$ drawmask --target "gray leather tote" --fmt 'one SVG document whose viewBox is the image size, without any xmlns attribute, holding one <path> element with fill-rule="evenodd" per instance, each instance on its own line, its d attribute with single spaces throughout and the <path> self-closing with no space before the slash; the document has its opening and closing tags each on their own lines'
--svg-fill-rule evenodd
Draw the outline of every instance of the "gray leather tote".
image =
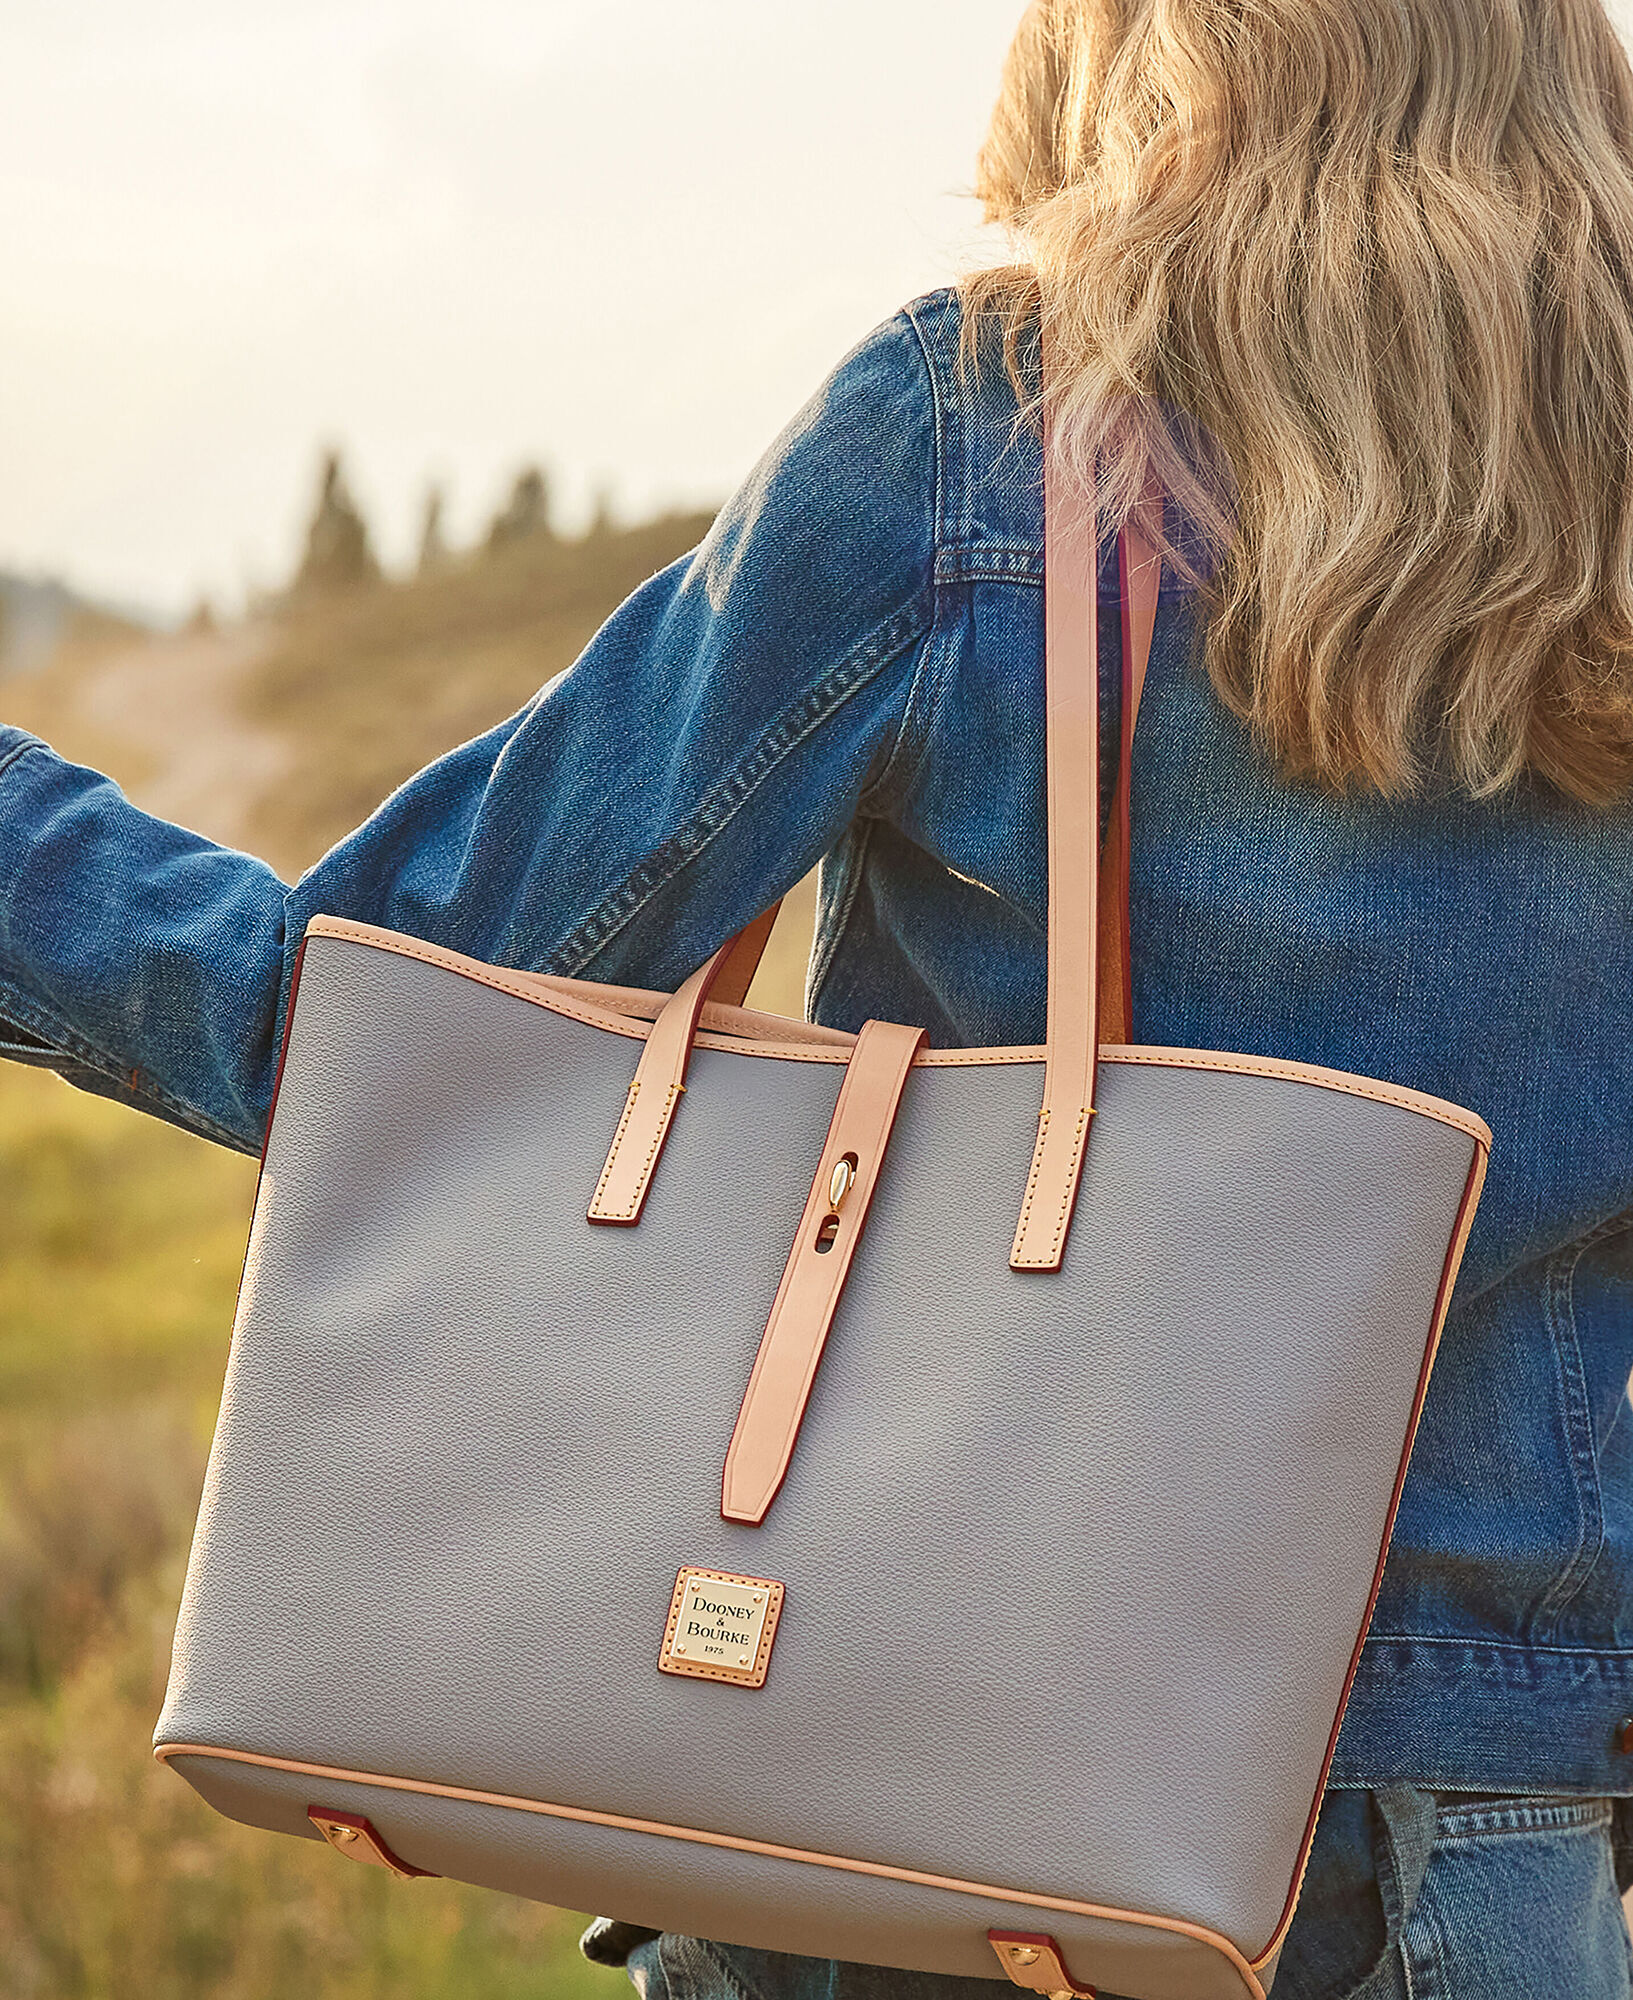
<svg viewBox="0 0 1633 2000">
<path fill-rule="evenodd" d="M 444 1875 L 628 1921 L 767 1949 L 1142 2000 L 1237 2000 L 1265 1994 L 1289 1923 L 1490 1140 L 1477 1117 L 1404 1088 L 1262 1057 L 1127 1045 L 1127 754 L 1100 888 L 1093 527 L 1051 482 L 1048 585 L 1050 952 L 1048 1047 L 928 1050 L 918 1030 L 873 1022 L 855 1037 L 742 1009 L 765 919 L 668 996 L 511 971 L 360 924 L 319 917 L 304 944 L 218 1427 L 182 1607 L 157 1752 L 220 1811 L 407 1875 Z M 1127 739 L 1155 614 L 1157 569 L 1144 516 L 1123 537 Z"/>
</svg>

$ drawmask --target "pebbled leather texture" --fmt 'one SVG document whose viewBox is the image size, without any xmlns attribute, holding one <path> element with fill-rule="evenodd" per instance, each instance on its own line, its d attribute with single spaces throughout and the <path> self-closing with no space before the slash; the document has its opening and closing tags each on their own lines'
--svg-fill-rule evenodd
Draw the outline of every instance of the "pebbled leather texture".
<svg viewBox="0 0 1633 2000">
<path fill-rule="evenodd" d="M 1009 1268 L 1015 1202 L 1036 1134 L 1037 1062 L 913 1069 L 781 1497 L 759 1529 L 720 1519 L 721 1464 L 845 1071 L 702 1045 L 638 1230 L 591 1228 L 584 1212 L 642 1045 L 436 966 L 340 937 L 309 938 L 159 1737 L 588 1808 L 1197 1923 L 1259 1954 L 1280 1922 L 1372 1583 L 1475 1140 L 1430 1115 L 1311 1084 L 1217 1070 L 1111 1063 L 1064 1270 L 1051 1278 Z M 183 1773 L 235 1816 L 297 1832 L 309 1802 L 364 1812 L 413 1864 L 644 1923 L 772 1947 L 990 1978 L 989 1927 L 1050 1930 L 1084 1979 L 1147 2000 L 1247 1992 L 1223 1956 L 1189 1939 L 800 1865 L 537 1817 L 186 1759 Z M 679 1565 L 775 1578 L 788 1591 L 768 1684 L 758 1690 L 661 1675 L 655 1663 Z"/>
</svg>

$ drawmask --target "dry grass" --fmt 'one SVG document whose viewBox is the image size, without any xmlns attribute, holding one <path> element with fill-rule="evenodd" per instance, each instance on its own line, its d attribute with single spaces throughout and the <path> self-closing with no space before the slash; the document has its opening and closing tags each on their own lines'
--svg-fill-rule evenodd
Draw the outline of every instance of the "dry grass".
<svg viewBox="0 0 1633 2000">
<path fill-rule="evenodd" d="M 432 758 L 521 708 L 545 682 L 571 664 L 613 608 L 641 583 L 695 546 L 710 526 L 707 514 L 667 516 L 633 528 L 601 531 L 576 542 L 536 536 L 406 584 L 386 584 L 293 607 L 281 621 L 273 648 L 252 675 L 243 703 L 248 717 L 299 742 L 300 758 L 294 773 L 261 801 L 251 821 L 252 845 L 285 870 L 301 867 L 360 822 L 398 784 Z"/>
</svg>

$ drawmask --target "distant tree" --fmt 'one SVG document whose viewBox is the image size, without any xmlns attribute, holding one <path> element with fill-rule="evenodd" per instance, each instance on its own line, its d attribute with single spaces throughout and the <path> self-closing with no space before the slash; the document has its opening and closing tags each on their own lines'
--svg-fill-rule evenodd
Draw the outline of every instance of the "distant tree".
<svg viewBox="0 0 1633 2000">
<path fill-rule="evenodd" d="M 595 490 L 592 513 L 587 532 L 588 539 L 599 539 L 609 536 L 617 530 L 612 490 L 608 484 L 599 484 Z"/>
<path fill-rule="evenodd" d="M 339 451 L 326 450 L 321 463 L 318 498 L 309 525 L 305 550 L 292 587 L 297 595 L 343 591 L 376 581 L 381 573 L 373 552 L 367 526 L 348 486 Z"/>
<path fill-rule="evenodd" d="M 549 486 L 543 470 L 531 465 L 517 475 L 507 500 L 493 518 L 487 534 L 487 549 L 493 553 L 522 541 L 552 535 Z"/>
<path fill-rule="evenodd" d="M 417 564 L 417 574 L 427 577 L 446 567 L 450 557 L 444 526 L 445 494 L 441 484 L 433 483 L 427 490 L 424 498 Z"/>
</svg>

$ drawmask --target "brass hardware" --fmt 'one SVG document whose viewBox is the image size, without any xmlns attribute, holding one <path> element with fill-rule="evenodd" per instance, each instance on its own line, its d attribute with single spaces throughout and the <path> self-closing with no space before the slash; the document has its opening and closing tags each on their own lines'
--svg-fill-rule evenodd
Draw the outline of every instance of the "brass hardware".
<svg viewBox="0 0 1633 2000">
<path fill-rule="evenodd" d="M 855 1155 L 847 1154 L 840 1159 L 833 1168 L 828 1191 L 830 1208 L 836 1216 L 841 1210 L 858 1177 L 858 1163 Z"/>
<path fill-rule="evenodd" d="M 430 1872 L 410 1865 L 393 1852 L 369 1819 L 311 1805 L 306 1816 L 332 1848 L 358 1863 L 380 1867 L 404 1879 L 425 1876 Z"/>
<path fill-rule="evenodd" d="M 1053 1937 L 1043 1934 L 992 1931 L 988 1936 L 1002 1966 L 1014 1985 L 1045 2000 L 1093 2000 L 1094 1988 L 1074 1981 L 1064 1962 L 1060 1946 Z"/>
<path fill-rule="evenodd" d="M 763 1685 L 782 1607 L 783 1585 L 771 1581 L 688 1567 L 679 1571 L 658 1663 L 662 1672 L 757 1687 Z"/>
</svg>

